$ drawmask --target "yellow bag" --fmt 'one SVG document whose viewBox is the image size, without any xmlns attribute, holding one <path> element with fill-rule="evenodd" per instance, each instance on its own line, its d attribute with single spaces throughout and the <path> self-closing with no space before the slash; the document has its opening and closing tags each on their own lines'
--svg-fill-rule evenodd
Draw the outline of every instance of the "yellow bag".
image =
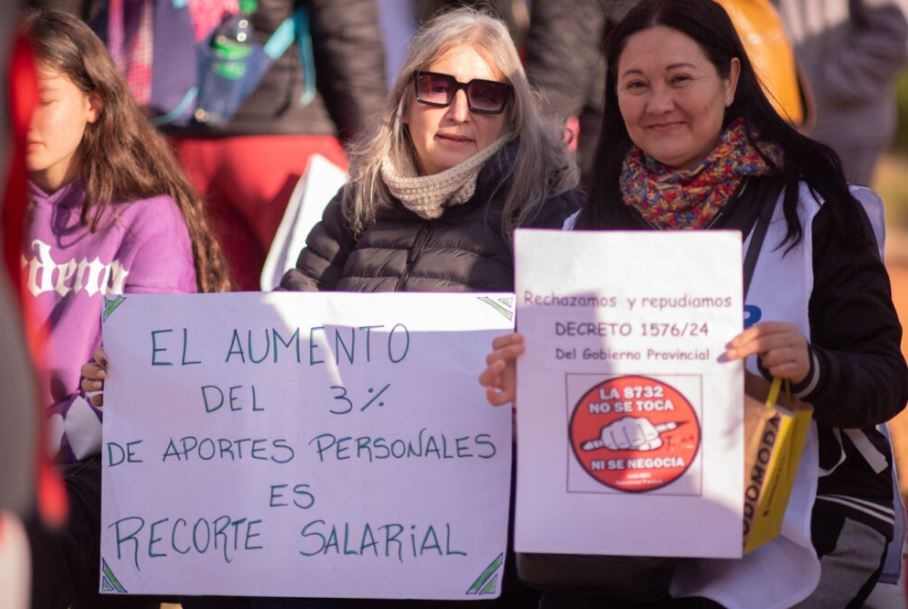
<svg viewBox="0 0 908 609">
<path fill-rule="evenodd" d="M 769 0 L 716 0 L 728 13 L 743 43 L 748 56 L 763 86 L 765 92 L 776 110 L 793 125 L 800 126 L 807 124 L 810 114 L 810 99 L 806 84 L 800 76 L 792 47 L 784 30 L 779 14 Z"/>
<path fill-rule="evenodd" d="M 744 505 L 744 554 L 748 553 L 779 535 L 812 418 L 812 407 L 793 398 L 786 382 L 787 393 L 781 397 L 782 379 L 774 379 L 771 385 L 759 377 L 747 373 L 745 381 L 745 482 Z"/>
</svg>

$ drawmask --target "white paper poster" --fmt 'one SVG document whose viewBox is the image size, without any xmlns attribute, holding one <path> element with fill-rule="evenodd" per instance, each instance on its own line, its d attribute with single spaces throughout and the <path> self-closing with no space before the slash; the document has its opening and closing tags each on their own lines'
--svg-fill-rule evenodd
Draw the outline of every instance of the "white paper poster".
<svg viewBox="0 0 908 609">
<path fill-rule="evenodd" d="M 515 549 L 520 552 L 707 557 L 739 557 L 742 551 L 743 441 L 743 369 L 741 363 L 720 361 L 727 342 L 743 329 L 741 239 L 738 232 L 579 232 L 518 230 L 515 240 L 518 329 L 525 337 L 526 353 L 518 361 L 518 459 Z"/>
<path fill-rule="evenodd" d="M 477 381 L 493 338 L 513 328 L 513 295 L 441 294 L 245 293 L 190 295 L 130 295 L 107 300 L 103 316 L 104 344 L 110 359 L 104 411 L 101 591 L 110 593 L 208 595 L 485 599 L 499 595 L 507 536 L 511 449 L 511 412 L 489 406 Z"/>
</svg>

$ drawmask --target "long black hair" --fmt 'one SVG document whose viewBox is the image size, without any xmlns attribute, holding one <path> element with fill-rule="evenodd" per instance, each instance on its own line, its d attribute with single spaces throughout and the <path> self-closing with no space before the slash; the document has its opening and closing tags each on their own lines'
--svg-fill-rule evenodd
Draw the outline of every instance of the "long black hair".
<svg viewBox="0 0 908 609">
<path fill-rule="evenodd" d="M 612 221 L 622 210 L 623 203 L 619 185 L 622 163 L 632 144 L 619 110 L 617 95 L 617 64 L 628 38 L 638 32 L 658 26 L 665 26 L 685 34 L 697 43 L 722 77 L 728 78 L 733 58 L 739 58 L 741 68 L 733 103 L 726 109 L 723 127 L 739 118 L 744 120 L 749 138 L 755 131 L 762 140 L 779 144 L 784 152 L 784 162 L 780 168 L 767 158 L 767 162 L 784 181 L 783 209 L 787 227 L 786 236 L 780 245 L 792 247 L 802 241 L 803 231 L 797 212 L 799 182 L 804 181 L 825 204 L 831 206 L 837 233 L 851 244 L 865 243 L 870 237 L 861 218 L 860 203 L 850 194 L 839 157 L 832 149 L 801 134 L 778 114 L 766 96 L 740 39 L 728 15 L 720 5 L 711 0 L 642 0 L 611 31 L 606 41 L 607 72 L 603 121 L 594 161 L 595 173 L 591 195 L 577 223 L 577 228 L 602 229 L 614 226 Z"/>
</svg>

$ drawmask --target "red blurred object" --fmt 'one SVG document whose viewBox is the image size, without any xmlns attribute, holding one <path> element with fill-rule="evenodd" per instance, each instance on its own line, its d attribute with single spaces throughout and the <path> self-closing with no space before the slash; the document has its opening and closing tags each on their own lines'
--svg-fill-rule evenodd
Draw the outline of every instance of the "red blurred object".
<svg viewBox="0 0 908 609">
<path fill-rule="evenodd" d="M 236 290 L 260 290 L 260 277 L 266 257 L 295 185 L 312 154 L 320 154 L 342 169 L 347 170 L 347 161 L 342 147 L 335 137 L 326 135 L 244 135 L 215 138 L 193 138 L 177 137 L 172 139 L 174 151 L 193 185 L 206 200 L 212 228 L 226 255 Z"/>
<path fill-rule="evenodd" d="M 24 154 L 27 130 L 32 111 L 38 102 L 37 76 L 29 44 L 22 36 L 17 36 L 10 58 L 9 80 L 10 126 L 12 139 L 11 164 L 5 191 L 3 213 L 4 259 L 8 275 L 13 281 L 22 304 L 21 291 L 24 287 L 19 281 L 23 233 L 26 209 L 26 171 Z"/>
<path fill-rule="evenodd" d="M 45 339 L 29 303 L 24 297 L 26 287 L 21 265 L 21 257 L 27 210 L 27 172 L 25 162 L 26 138 L 30 118 L 39 98 L 36 67 L 30 45 L 22 35 L 17 35 L 10 57 L 8 92 L 10 107 L 11 160 L 4 192 L 2 215 L 4 269 L 8 275 L 22 313 L 33 368 L 37 371 L 36 383 L 42 382 L 42 352 Z M 43 410 L 39 419 L 37 446 L 37 494 L 39 513 L 48 524 L 58 526 L 63 524 L 67 511 L 66 492 L 60 476 L 47 457 L 45 429 L 43 425 L 45 418 Z M 44 408 L 40 403 L 33 407 Z"/>
</svg>

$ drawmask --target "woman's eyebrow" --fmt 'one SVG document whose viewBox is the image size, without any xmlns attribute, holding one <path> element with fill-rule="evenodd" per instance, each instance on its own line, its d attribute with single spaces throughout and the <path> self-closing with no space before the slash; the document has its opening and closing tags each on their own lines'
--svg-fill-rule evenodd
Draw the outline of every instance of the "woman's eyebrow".
<svg viewBox="0 0 908 609">
<path fill-rule="evenodd" d="M 668 65 L 665 68 L 666 71 L 685 67 L 690 68 L 694 68 L 698 67 L 694 64 L 689 62 L 677 62 Z M 638 68 L 630 68 L 621 74 L 621 77 L 625 77 L 632 74 L 640 75 L 644 74 L 642 70 Z"/>
<path fill-rule="evenodd" d="M 675 69 L 685 67 L 694 68 L 698 67 L 694 64 L 689 62 L 677 62 L 666 66 L 666 70 Z"/>
</svg>

